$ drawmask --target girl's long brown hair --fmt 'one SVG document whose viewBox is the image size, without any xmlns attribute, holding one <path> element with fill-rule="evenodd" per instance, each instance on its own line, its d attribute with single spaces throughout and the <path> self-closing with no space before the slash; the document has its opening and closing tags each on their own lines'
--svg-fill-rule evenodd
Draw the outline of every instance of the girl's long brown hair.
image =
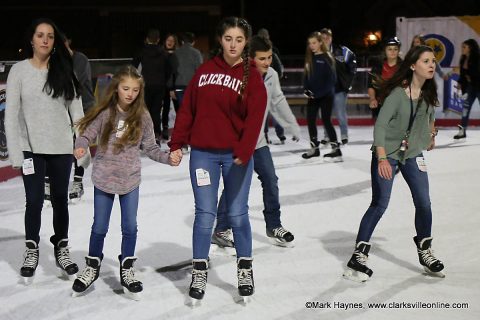
<svg viewBox="0 0 480 320">
<path fill-rule="evenodd" d="M 329 61 L 332 68 L 335 68 L 335 60 L 333 56 L 330 52 L 328 47 L 326 45 L 321 37 L 321 33 L 318 31 L 314 31 L 308 36 L 307 40 L 305 58 L 304 70 L 304 74 L 308 77 L 309 77 L 313 74 L 313 69 L 312 65 L 314 53 L 309 49 L 308 39 L 315 38 L 320 44 L 321 51 L 327 55 Z"/>
<path fill-rule="evenodd" d="M 98 115 L 105 110 L 109 109 L 109 116 L 108 121 L 101 133 L 99 137 L 99 148 L 106 150 L 108 147 L 108 143 L 110 135 L 117 130 L 115 120 L 118 112 L 117 108 L 118 100 L 118 88 L 121 82 L 128 78 L 138 81 L 140 85 L 140 91 L 136 99 L 132 102 L 127 111 L 127 117 L 124 124 L 127 128 L 121 138 L 115 140 L 114 145 L 114 153 L 119 153 L 127 145 L 135 145 L 140 140 L 143 128 L 142 123 L 142 117 L 147 111 L 144 99 L 144 80 L 136 68 L 130 65 L 123 67 L 113 76 L 110 84 L 107 89 L 103 100 L 93 108 L 80 120 L 76 124 L 81 135 L 93 120 L 95 120 Z"/>
</svg>

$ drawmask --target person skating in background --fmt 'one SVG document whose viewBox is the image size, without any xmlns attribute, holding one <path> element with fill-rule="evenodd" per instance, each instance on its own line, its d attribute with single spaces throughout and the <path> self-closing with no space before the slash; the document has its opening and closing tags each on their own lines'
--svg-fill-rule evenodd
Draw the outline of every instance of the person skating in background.
<svg viewBox="0 0 480 320">
<path fill-rule="evenodd" d="M 325 43 L 320 32 L 316 31 L 308 35 L 307 42 L 304 70 L 304 91 L 308 98 L 307 107 L 307 121 L 311 148 L 307 152 L 302 154 L 303 159 L 307 159 L 320 156 L 317 126 L 316 122 L 320 108 L 324 126 L 328 134 L 329 140 L 333 151 L 324 155 L 324 158 L 335 162 L 342 161 L 342 155 L 335 130 L 331 121 L 331 117 L 333 105 L 334 91 L 336 81 L 335 66 L 335 60 Z"/>
<path fill-rule="evenodd" d="M 168 33 L 166 36 L 163 47 L 168 54 L 168 58 L 171 66 L 171 71 L 169 81 L 168 79 L 164 98 L 163 100 L 161 116 L 162 128 L 162 140 L 167 141 L 169 138 L 169 125 L 170 103 L 172 102 L 175 110 L 177 110 L 179 106 L 178 101 L 172 98 L 170 94 L 171 90 L 173 90 L 173 84 L 175 81 L 175 65 L 177 65 L 175 53 L 179 46 L 179 41 L 177 35 L 173 33 Z"/>
<path fill-rule="evenodd" d="M 420 264 L 424 267 L 426 271 L 442 277 L 443 263 L 434 256 L 431 248 L 432 238 L 431 234 L 432 222 L 432 215 L 427 168 L 423 154 L 423 150 L 432 150 L 435 145 L 434 108 L 439 105 L 434 77 L 436 62 L 433 50 L 427 46 L 417 46 L 410 50 L 396 73 L 380 86 L 379 97 L 383 104 L 375 124 L 371 166 L 372 194 L 372 201 L 361 221 L 356 240 L 354 253 L 347 264 L 347 269 L 344 274 L 346 278 L 357 281 L 365 281 L 371 277 L 373 272 L 366 264 L 371 246 L 370 240 L 375 228 L 388 206 L 393 184 L 395 170 L 398 166 L 410 189 L 415 207 L 415 223 L 416 235 L 413 239 L 416 246 Z"/>
<path fill-rule="evenodd" d="M 346 46 L 338 45 L 332 42 L 333 37 L 332 30 L 328 28 L 324 28 L 320 30 L 323 40 L 335 59 L 336 82 L 335 87 L 335 92 L 333 106 L 333 111 L 337 120 L 338 120 L 340 129 L 341 141 L 344 145 L 348 143 L 348 127 L 347 104 L 347 95 L 351 88 L 356 71 L 356 55 L 348 48 Z M 329 143 L 327 131 L 324 129 L 324 139 L 321 140 L 321 144 L 325 145 Z"/>
<path fill-rule="evenodd" d="M 280 215 L 280 203 L 279 196 L 278 181 L 271 153 L 264 135 L 260 134 L 253 157 L 254 163 L 254 170 L 257 174 L 262 186 L 264 208 L 263 212 L 266 225 L 266 232 L 267 236 L 274 244 L 282 246 L 293 246 L 294 235 L 282 226 Z M 299 126 L 281 89 L 278 75 L 276 71 L 270 67 L 272 62 L 272 46 L 270 40 L 257 36 L 253 36 L 250 42 L 250 58 L 255 61 L 257 69 L 263 77 L 266 90 L 267 90 L 267 106 L 264 116 L 266 118 L 269 112 L 280 123 L 282 127 L 291 132 L 294 141 L 298 141 L 300 132 Z M 212 236 L 212 243 L 223 248 L 234 248 L 234 242 L 231 236 L 231 227 L 228 220 L 228 216 L 224 194 L 222 193 L 218 207 L 216 228 Z"/>
<path fill-rule="evenodd" d="M 216 37 L 220 45 L 220 53 L 199 67 L 185 92 L 183 103 L 179 110 L 169 145 L 172 154 L 182 157 L 181 147 L 186 144 L 191 145 L 190 162 L 190 177 L 195 200 L 195 219 L 193 227 L 193 268 L 189 296 L 197 302 L 204 297 L 208 272 L 208 257 L 212 232 L 217 212 L 218 191 L 221 175 L 223 180 L 227 211 L 235 239 L 235 245 L 237 256 L 237 275 L 239 296 L 250 297 L 254 292 L 254 286 L 252 264 L 252 237 L 248 211 L 248 200 L 253 170 L 252 158 L 263 121 L 266 104 L 266 91 L 262 79 L 253 62 L 248 60 L 248 42 L 251 36 L 251 28 L 246 20 L 236 17 L 223 18 L 216 30 Z"/>
<path fill-rule="evenodd" d="M 71 260 L 68 245 L 69 218 L 68 203 L 68 188 L 73 157 L 73 144 L 72 121 L 78 121 L 83 115 L 83 109 L 80 97 L 80 85 L 74 73 L 72 58 L 64 43 L 59 30 L 52 20 L 41 18 L 34 21 L 28 30 L 25 48 L 27 59 L 13 65 L 8 75 L 6 96 L 5 128 L 10 160 L 14 168 L 22 169 L 22 176 L 25 189 L 26 204 L 25 209 L 25 227 L 26 249 L 20 273 L 26 282 L 30 281 L 35 274 L 39 259 L 39 249 L 41 218 L 45 188 L 45 175 L 47 168 L 50 173 L 50 192 L 53 211 L 53 225 L 54 235 L 49 238 L 54 247 L 55 262 L 67 275 L 72 276 L 78 271 L 78 266 Z"/>
<path fill-rule="evenodd" d="M 458 82 L 463 94 L 467 94 L 463 104 L 463 109 L 461 123 L 459 126 L 459 132 L 454 137 L 455 140 L 466 138 L 466 131 L 472 106 L 477 98 L 480 103 L 480 50 L 477 41 L 473 39 L 468 39 L 462 43 L 462 54 L 460 60 L 460 77 Z"/>
<path fill-rule="evenodd" d="M 141 173 L 140 149 L 152 160 L 173 165 L 179 165 L 180 158 L 170 157 L 156 144 L 152 121 L 144 103 L 144 84 L 143 79 L 134 66 L 125 66 L 114 75 L 106 93 L 104 100 L 90 111 L 77 123 L 79 134 L 76 139 L 74 154 L 77 159 L 84 157 L 90 144 L 99 139 L 97 151 L 93 161 L 92 180 L 94 187 L 94 220 L 91 230 L 88 255 L 86 259 L 86 266 L 73 284 L 72 288 L 75 294 L 85 292 L 99 276 L 103 254 L 104 240 L 108 231 L 111 212 L 115 196 L 118 195 L 121 209 L 121 224 L 122 234 L 121 253 L 118 257 L 120 265 L 120 279 L 124 292 L 134 299 L 138 299 L 144 285 L 135 276 L 134 262 L 138 259 L 134 256 L 137 238 L 137 214 Z"/>
<path fill-rule="evenodd" d="M 372 116 L 376 119 L 382 104 L 378 100 L 378 85 L 383 81 L 390 79 L 398 69 L 402 61 L 399 55 L 401 44 L 400 40 L 396 37 L 386 39 L 382 59 L 373 63 L 372 66 L 371 73 L 369 73 L 368 84 L 369 106 L 372 111 Z"/>
</svg>

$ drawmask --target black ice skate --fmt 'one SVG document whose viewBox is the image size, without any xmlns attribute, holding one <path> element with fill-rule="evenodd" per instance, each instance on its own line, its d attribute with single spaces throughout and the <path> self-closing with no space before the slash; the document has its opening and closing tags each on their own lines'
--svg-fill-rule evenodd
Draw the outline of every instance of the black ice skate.
<svg viewBox="0 0 480 320">
<path fill-rule="evenodd" d="M 79 176 L 74 176 L 74 180 L 72 184 L 72 188 L 69 194 L 69 198 L 73 204 L 79 201 L 80 201 L 84 193 L 83 182 L 83 178 Z"/>
<path fill-rule="evenodd" d="M 460 125 L 458 125 L 459 131 L 454 137 L 455 140 L 463 139 L 466 138 L 466 132 L 464 127 Z"/>
<path fill-rule="evenodd" d="M 268 238 L 271 243 L 278 246 L 287 247 L 293 247 L 294 245 L 293 240 L 294 242 L 294 237 L 292 233 L 289 231 L 280 226 L 280 227 L 273 229 L 266 229 L 266 233 Z"/>
<path fill-rule="evenodd" d="M 444 264 L 433 255 L 433 250 L 431 249 L 432 237 L 425 238 L 419 241 L 416 236 L 413 239 L 417 247 L 417 251 L 419 259 L 420 264 L 425 267 L 424 269 L 428 274 L 443 278 L 445 277 L 445 273 L 441 272 L 444 268 Z"/>
<path fill-rule="evenodd" d="M 59 241 L 55 244 L 54 236 L 50 237 L 50 241 L 54 246 L 54 254 L 56 262 L 57 267 L 61 269 L 63 274 L 71 280 L 75 280 L 75 275 L 78 271 L 78 267 L 76 263 L 72 262 L 70 255 L 68 244 L 68 239 L 63 239 Z"/>
<path fill-rule="evenodd" d="M 309 159 L 313 157 L 318 157 L 320 156 L 319 143 L 319 142 L 315 140 L 316 141 L 310 141 L 310 143 L 311 149 L 310 149 L 305 153 L 302 154 L 302 158 L 305 159 Z"/>
<path fill-rule="evenodd" d="M 238 290 L 239 295 L 241 296 L 244 303 L 249 302 L 249 297 L 253 295 L 254 291 L 254 285 L 252 265 L 253 258 L 240 257 L 242 258 L 238 258 L 237 265 Z"/>
<path fill-rule="evenodd" d="M 369 279 L 373 275 L 373 271 L 367 267 L 366 262 L 368 258 L 368 255 L 371 245 L 372 244 L 362 241 L 356 244 L 356 248 L 351 258 L 347 264 L 347 268 L 344 273 L 343 276 L 347 279 L 358 282 L 364 282 Z"/>
<path fill-rule="evenodd" d="M 138 257 L 126 257 L 122 260 L 120 260 L 122 256 L 118 256 L 120 263 L 121 261 L 120 268 L 120 274 L 121 284 L 123 288 L 124 293 L 130 298 L 134 300 L 139 300 L 141 297 L 141 293 L 143 290 L 143 285 L 140 281 L 135 278 L 135 270 L 133 266 Z"/>
<path fill-rule="evenodd" d="M 101 259 L 97 257 L 86 256 L 86 266 L 81 273 L 74 282 L 72 288 L 74 292 L 73 292 L 72 296 L 75 297 L 79 296 L 92 286 L 93 282 L 98 279 L 101 265 Z"/>
<path fill-rule="evenodd" d="M 231 229 L 226 229 L 228 230 L 215 232 L 212 234 L 211 243 L 215 246 L 211 246 L 212 254 L 223 255 L 229 255 L 233 256 L 237 254 L 234 245 L 233 235 Z"/>
<path fill-rule="evenodd" d="M 201 299 L 203 299 L 205 292 L 207 280 L 208 272 L 208 261 L 205 259 L 193 259 L 192 262 L 193 266 L 192 275 L 192 280 L 190 285 L 189 294 L 190 298 L 191 296 L 191 301 L 192 305 L 199 304 Z"/>
<path fill-rule="evenodd" d="M 339 144 L 336 142 L 332 143 L 331 142 L 332 152 L 329 153 L 324 155 L 323 157 L 325 161 L 332 162 L 341 162 L 343 161 L 342 157 L 342 153 L 340 149 Z"/>
<path fill-rule="evenodd" d="M 36 242 L 32 240 L 26 240 L 26 249 L 24 255 L 24 261 L 20 271 L 21 276 L 24 278 L 24 283 L 27 285 L 31 283 L 35 274 L 36 269 L 38 265 L 39 255 L 39 251 L 38 246 Z"/>
</svg>

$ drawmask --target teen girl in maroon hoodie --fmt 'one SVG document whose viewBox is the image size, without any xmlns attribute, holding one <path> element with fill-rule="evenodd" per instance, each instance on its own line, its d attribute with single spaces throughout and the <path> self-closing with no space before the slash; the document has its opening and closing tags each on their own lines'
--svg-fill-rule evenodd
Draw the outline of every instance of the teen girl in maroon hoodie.
<svg viewBox="0 0 480 320">
<path fill-rule="evenodd" d="M 173 157 L 181 157 L 181 147 L 187 144 L 191 146 L 190 163 L 190 175 L 195 201 L 195 219 L 193 229 L 193 268 L 189 296 L 196 300 L 203 299 L 207 280 L 208 257 L 213 226 L 216 218 L 219 181 L 222 175 L 229 216 L 234 236 L 237 256 L 238 293 L 244 297 L 252 295 L 254 291 L 252 264 L 252 242 L 251 229 L 248 214 L 248 198 L 253 169 L 252 157 L 261 128 L 267 97 L 263 81 L 253 62 L 248 60 L 248 41 L 251 35 L 251 27 L 243 18 L 229 17 L 222 20 L 217 28 L 216 36 L 221 46 L 219 55 L 201 65 L 186 89 L 185 96 L 179 111 L 169 145 Z"/>
</svg>

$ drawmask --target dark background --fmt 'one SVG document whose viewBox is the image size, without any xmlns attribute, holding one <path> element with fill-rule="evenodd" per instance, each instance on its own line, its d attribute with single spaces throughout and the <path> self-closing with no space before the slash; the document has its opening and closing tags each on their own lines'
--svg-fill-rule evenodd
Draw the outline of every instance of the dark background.
<svg viewBox="0 0 480 320">
<path fill-rule="evenodd" d="M 399 16 L 410 17 L 420 17 L 466 15 L 480 15 L 480 0 L 412 0 L 390 1 L 386 0 L 356 1 L 327 0 L 323 1 L 236 1 L 231 0 L 223 1 L 214 0 L 206 1 L 148 1 L 144 0 L 126 1 L 90 1 L 74 2 L 52 0 L 48 1 L 2 1 L 0 8 L 1 15 L 0 26 L 3 36 L 0 42 L 0 60 L 17 60 L 22 58 L 18 51 L 24 44 L 24 31 L 33 19 L 39 17 L 49 17 L 73 39 L 73 47 L 85 53 L 91 58 L 118 58 L 131 57 L 142 45 L 146 30 L 151 27 L 159 28 L 163 36 L 168 32 L 193 31 L 197 36 L 197 46 L 205 53 L 214 43 L 214 30 L 217 23 L 222 17 L 229 15 L 243 16 L 252 24 L 254 33 L 260 28 L 265 27 L 270 31 L 271 39 L 283 55 L 304 55 L 306 37 L 313 31 L 326 27 L 332 28 L 334 35 L 334 42 L 345 44 L 360 54 L 367 54 L 372 51 L 377 51 L 378 47 L 365 47 L 363 40 L 365 33 L 380 30 L 384 38 L 395 35 L 395 18 Z"/>
</svg>

